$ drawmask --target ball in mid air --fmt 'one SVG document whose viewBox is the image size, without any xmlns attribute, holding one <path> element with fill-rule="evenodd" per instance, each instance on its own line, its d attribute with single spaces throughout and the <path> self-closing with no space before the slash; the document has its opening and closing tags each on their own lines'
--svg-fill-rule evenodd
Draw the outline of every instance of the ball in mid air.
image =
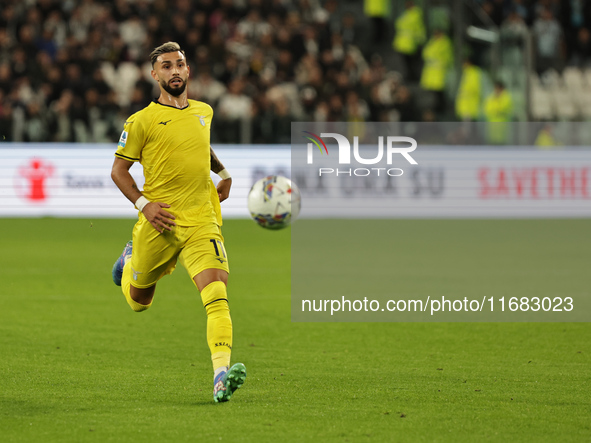
<svg viewBox="0 0 591 443">
<path fill-rule="evenodd" d="M 288 226 L 296 219 L 299 214 L 301 205 L 301 198 L 299 190 L 295 184 L 288 178 L 281 176 L 268 176 L 257 181 L 252 187 L 248 196 L 248 208 L 253 219 L 257 224 L 264 228 L 276 230 L 284 228 Z"/>
</svg>

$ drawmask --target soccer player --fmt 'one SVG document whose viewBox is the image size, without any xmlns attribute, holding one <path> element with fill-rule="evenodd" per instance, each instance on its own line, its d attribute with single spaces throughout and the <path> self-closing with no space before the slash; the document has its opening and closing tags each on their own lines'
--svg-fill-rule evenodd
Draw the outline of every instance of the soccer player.
<svg viewBox="0 0 591 443">
<path fill-rule="evenodd" d="M 220 202 L 228 198 L 232 182 L 231 177 L 210 147 L 210 127 L 214 110 L 209 105 L 187 98 L 187 84 L 190 71 L 184 52 L 176 42 L 168 42 L 154 49 L 150 56 L 153 69 L 150 74 L 160 87 L 160 96 L 145 108 L 129 117 L 125 124 L 117 149 L 111 175 L 113 180 L 121 191 L 139 211 L 139 219 L 133 230 L 132 238 L 115 264 L 112 273 L 114 282 L 121 287 L 126 300 L 134 311 L 142 312 L 151 306 L 158 280 L 174 270 L 178 259 L 186 269 L 200 293 L 207 315 L 207 337 L 214 369 L 214 402 L 228 401 L 235 390 L 245 382 L 246 370 L 242 362 L 229 367 L 232 343 L 232 325 L 226 291 L 229 270 L 228 260 L 220 227 L 222 224 Z M 145 183 L 143 191 L 139 190 L 129 171 L 133 163 L 139 161 L 144 169 Z M 217 190 L 210 177 L 210 170 L 221 177 Z"/>
</svg>

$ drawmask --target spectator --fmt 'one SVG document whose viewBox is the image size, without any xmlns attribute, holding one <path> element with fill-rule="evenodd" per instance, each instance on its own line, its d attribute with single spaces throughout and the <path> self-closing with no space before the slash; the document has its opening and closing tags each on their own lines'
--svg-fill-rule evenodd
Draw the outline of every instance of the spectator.
<svg viewBox="0 0 591 443">
<path fill-rule="evenodd" d="M 300 101 L 301 99 L 303 109 L 302 110 L 301 121 L 314 121 L 314 110 L 316 106 L 317 93 L 315 89 L 309 86 L 307 86 L 301 90 L 300 95 Z"/>
<path fill-rule="evenodd" d="M 358 25 L 355 15 L 350 12 L 348 12 L 343 15 L 341 29 L 340 27 L 340 32 L 334 33 L 333 31 L 333 40 L 335 34 L 338 36 L 341 43 L 348 47 L 352 45 L 356 45 L 364 48 L 367 46 L 365 42 L 365 36 L 366 32 L 362 31 Z"/>
<path fill-rule="evenodd" d="M 226 92 L 226 88 L 223 84 L 212 77 L 208 68 L 203 68 L 196 78 L 189 82 L 189 93 L 191 97 L 197 100 L 204 101 L 212 106 L 216 106 L 219 100 L 224 94 Z"/>
<path fill-rule="evenodd" d="M 588 28 L 591 24 L 590 20 L 591 16 L 591 5 L 589 2 L 577 0 L 568 0 L 561 3 L 561 14 L 559 20 L 564 31 L 564 35 L 567 53 L 567 60 L 570 60 L 576 56 L 577 49 L 582 29 Z"/>
<path fill-rule="evenodd" d="M 408 122 L 416 121 L 418 116 L 417 117 L 417 112 L 412 95 L 409 88 L 405 86 L 401 86 L 396 90 L 394 104 L 395 102 L 395 109 L 398 113 L 398 117 L 399 121 Z"/>
<path fill-rule="evenodd" d="M 367 104 L 364 100 L 360 99 L 356 91 L 352 90 L 347 93 L 346 99 L 346 109 L 345 107 L 346 120 L 350 122 L 364 122 L 369 120 L 370 114 L 369 108 Z"/>
<path fill-rule="evenodd" d="M 536 71 L 540 76 L 550 69 L 553 69 L 560 73 L 562 70 L 561 49 L 562 37 L 563 33 L 559 23 L 555 19 L 550 9 L 546 8 L 541 11 L 539 19 L 534 24 L 533 30 L 536 41 Z"/>
<path fill-rule="evenodd" d="M 15 79 L 21 78 L 25 78 L 32 75 L 34 71 L 33 61 L 34 59 L 34 53 L 29 57 L 23 47 L 17 47 L 14 51 L 12 55 L 12 74 Z"/>
<path fill-rule="evenodd" d="M 276 66 L 276 77 L 279 82 L 292 82 L 294 79 L 295 73 L 294 69 L 293 56 L 291 52 L 286 49 L 282 49 L 279 53 Z"/>
<path fill-rule="evenodd" d="M 10 66 L 8 63 L 0 64 L 0 91 L 6 96 L 10 91 L 13 83 L 11 79 L 12 74 Z"/>
<path fill-rule="evenodd" d="M 364 12 L 366 16 L 370 18 L 372 25 L 372 33 L 371 44 L 376 45 L 383 41 L 387 28 L 386 18 L 390 15 L 390 2 L 387 0 L 364 0 Z"/>
<path fill-rule="evenodd" d="M 528 34 L 528 29 L 523 19 L 514 8 L 502 24 L 500 29 L 501 47 L 501 52 L 503 63 L 507 69 L 508 76 L 511 80 L 509 85 L 516 86 L 520 86 L 519 77 L 520 73 L 523 69 L 523 52 Z"/>
<path fill-rule="evenodd" d="M 44 21 L 44 31 L 49 31 L 53 37 L 54 42 L 57 47 L 64 45 L 67 35 L 68 30 L 66 24 L 63 19 L 62 14 L 60 10 L 52 10 L 49 14 L 48 18 Z"/>
<path fill-rule="evenodd" d="M 481 96 L 481 90 L 482 74 L 481 69 L 473 64 L 471 60 L 466 59 L 463 64 L 461 77 L 456 99 L 456 114 L 459 120 L 464 121 L 476 121 L 480 118 Z"/>
<path fill-rule="evenodd" d="M 425 40 L 425 28 L 423 20 L 423 12 L 413 1 L 407 0 L 405 3 L 405 9 L 401 16 L 396 19 L 395 26 L 395 36 L 393 42 L 393 48 L 402 58 L 404 62 L 406 71 L 406 77 L 410 81 L 418 81 L 419 77 L 420 48 L 423 44 Z"/>
<path fill-rule="evenodd" d="M 503 20 L 504 9 L 503 0 L 486 0 L 482 5 L 483 10 L 487 13 L 493 22 L 496 26 L 500 26 Z"/>
<path fill-rule="evenodd" d="M 445 108 L 445 93 L 446 79 L 450 70 L 453 66 L 453 49 L 451 41 L 447 35 L 440 30 L 435 30 L 432 36 L 425 46 L 422 53 L 424 62 L 420 83 L 421 88 L 426 91 L 431 91 L 435 96 L 435 104 L 433 110 L 439 114 L 442 114 Z"/>
<path fill-rule="evenodd" d="M 9 141 L 13 141 L 12 132 L 13 123 L 12 120 L 12 107 L 10 102 L 5 96 L 5 92 L 0 88 L 0 142 Z"/>
<path fill-rule="evenodd" d="M 332 94 L 328 100 L 328 115 L 326 121 L 335 122 L 344 121 L 344 110 L 343 101 L 340 95 L 336 94 Z"/>
<path fill-rule="evenodd" d="M 312 26 L 306 26 L 303 31 L 303 43 L 307 54 L 313 57 L 317 57 L 320 51 L 320 47 L 318 39 L 318 35 L 315 28 Z"/>
<path fill-rule="evenodd" d="M 236 29 L 237 33 L 243 35 L 246 39 L 246 40 L 252 44 L 256 44 L 264 34 L 265 35 L 271 33 L 271 26 L 266 22 L 262 21 L 259 10 L 257 9 L 252 9 L 247 14 L 245 18 L 239 22 Z"/>
<path fill-rule="evenodd" d="M 287 101 L 283 96 L 273 103 L 273 112 L 270 120 L 271 124 L 271 131 L 270 138 L 273 143 L 282 143 L 287 144 L 291 143 L 291 123 L 295 118 L 291 112 L 290 107 Z"/>
<path fill-rule="evenodd" d="M 486 99 L 484 107 L 484 114 L 487 122 L 508 122 L 512 120 L 513 116 L 513 107 L 512 98 L 510 92 L 506 89 L 504 84 L 500 81 L 496 81 L 494 85 L 494 90 Z"/>
<path fill-rule="evenodd" d="M 542 128 L 539 132 L 535 140 L 535 144 L 540 150 L 546 150 L 557 149 L 555 148 L 562 145 L 554 136 L 553 132 L 553 128 L 551 124 L 547 123 Z"/>
<path fill-rule="evenodd" d="M 577 66 L 581 68 L 587 68 L 591 61 L 591 34 L 588 28 L 583 27 L 578 30 L 576 40 L 572 48 L 571 54 L 570 64 Z"/>
<path fill-rule="evenodd" d="M 238 77 L 230 82 L 227 93 L 222 96 L 218 107 L 221 118 L 228 120 L 234 120 L 242 118 L 247 115 L 252 103 L 251 99 L 243 93 L 245 85 L 245 81 L 242 77 Z"/>
<path fill-rule="evenodd" d="M 533 20 L 530 8 L 526 0 L 513 0 L 512 4 L 513 9 L 516 13 L 527 25 L 531 25 Z"/>
<path fill-rule="evenodd" d="M 218 129 L 217 136 L 224 142 L 239 141 L 244 126 L 249 122 L 253 103 L 251 98 L 244 94 L 245 82 L 244 77 L 237 77 L 230 82 L 227 92 L 221 96 L 218 107 Z"/>
<path fill-rule="evenodd" d="M 50 132 L 53 136 L 51 141 L 62 142 L 74 141 L 74 137 L 73 120 L 75 116 L 73 112 L 73 106 L 74 96 L 70 90 L 64 90 L 58 100 L 52 104 L 50 112 Z"/>
<path fill-rule="evenodd" d="M 57 47 L 53 35 L 53 31 L 47 28 L 42 31 L 41 36 L 37 39 L 36 44 L 37 50 L 45 52 L 52 58 L 50 59 L 54 59 L 57 52 Z"/>
<path fill-rule="evenodd" d="M 284 133 L 287 120 L 309 119 L 358 120 L 394 118 L 394 111 L 405 118 L 415 98 L 391 72 L 368 44 L 370 35 L 364 31 L 363 16 L 353 14 L 335 0 L 303 0 L 292 4 L 283 0 L 204 0 L 197 3 L 186 0 L 127 1 L 69 0 L 65 2 L 50 0 L 4 0 L 0 15 L 0 130 L 11 140 L 94 141 L 118 138 L 126 114 L 146 104 L 153 94 L 153 85 L 144 79 L 151 66 L 139 65 L 140 55 L 166 40 L 178 40 L 186 49 L 193 76 L 189 84 L 190 95 L 211 104 L 216 115 L 212 136 L 220 141 L 235 142 L 250 139 L 245 130 L 262 142 L 276 142 Z M 424 34 L 421 11 L 409 2 L 395 45 L 404 49 L 409 34 L 417 51 L 422 41 L 417 29 Z M 369 66 L 365 59 L 365 48 L 373 61 Z M 387 2 L 376 0 L 383 7 Z"/>
<path fill-rule="evenodd" d="M 493 144 L 505 144 L 508 140 L 508 135 L 509 127 L 506 123 L 512 121 L 513 117 L 513 101 L 510 92 L 506 89 L 504 84 L 500 81 L 495 81 L 494 90 L 487 98 L 484 105 L 484 114 L 486 121 L 491 123 L 487 125 L 487 137 L 489 142 Z"/>
<path fill-rule="evenodd" d="M 23 25 L 20 29 L 18 33 L 18 40 L 20 48 L 28 58 L 34 58 L 36 53 L 39 48 L 35 41 L 37 37 L 35 28 L 29 23 Z"/>
<path fill-rule="evenodd" d="M 141 87 L 136 86 L 133 90 L 130 103 L 127 111 L 131 114 L 137 112 L 145 107 L 145 103 L 149 101 L 145 96 L 144 91 Z M 95 105 L 97 100 L 94 100 L 94 94 L 93 97 L 92 104 Z M 87 98 L 87 104 L 89 101 Z"/>
</svg>

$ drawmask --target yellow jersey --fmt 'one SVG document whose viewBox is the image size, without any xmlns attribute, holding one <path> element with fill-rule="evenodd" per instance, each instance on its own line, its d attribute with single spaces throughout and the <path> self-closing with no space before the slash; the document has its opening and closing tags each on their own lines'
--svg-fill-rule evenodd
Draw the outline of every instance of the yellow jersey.
<svg viewBox="0 0 591 443">
<path fill-rule="evenodd" d="M 211 161 L 210 150 L 210 133 L 213 110 L 208 104 L 193 100 L 188 100 L 188 105 L 181 109 L 154 101 L 148 106 L 129 117 L 125 123 L 115 156 L 133 162 L 139 161 L 143 166 L 145 181 L 143 193 L 149 201 L 166 203 L 171 206 L 167 211 L 174 215 L 176 224 L 180 226 L 191 226 L 211 223 L 222 224 L 220 206 L 216 188 L 210 176 Z"/>
</svg>

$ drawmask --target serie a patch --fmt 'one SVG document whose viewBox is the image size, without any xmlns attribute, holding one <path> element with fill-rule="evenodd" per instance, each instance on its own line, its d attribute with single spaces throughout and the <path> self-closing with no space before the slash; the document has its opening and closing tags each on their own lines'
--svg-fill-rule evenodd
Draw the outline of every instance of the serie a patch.
<svg viewBox="0 0 591 443">
<path fill-rule="evenodd" d="M 124 130 L 121 135 L 120 139 L 118 143 L 118 147 L 125 147 L 128 135 L 127 131 Z"/>
</svg>

